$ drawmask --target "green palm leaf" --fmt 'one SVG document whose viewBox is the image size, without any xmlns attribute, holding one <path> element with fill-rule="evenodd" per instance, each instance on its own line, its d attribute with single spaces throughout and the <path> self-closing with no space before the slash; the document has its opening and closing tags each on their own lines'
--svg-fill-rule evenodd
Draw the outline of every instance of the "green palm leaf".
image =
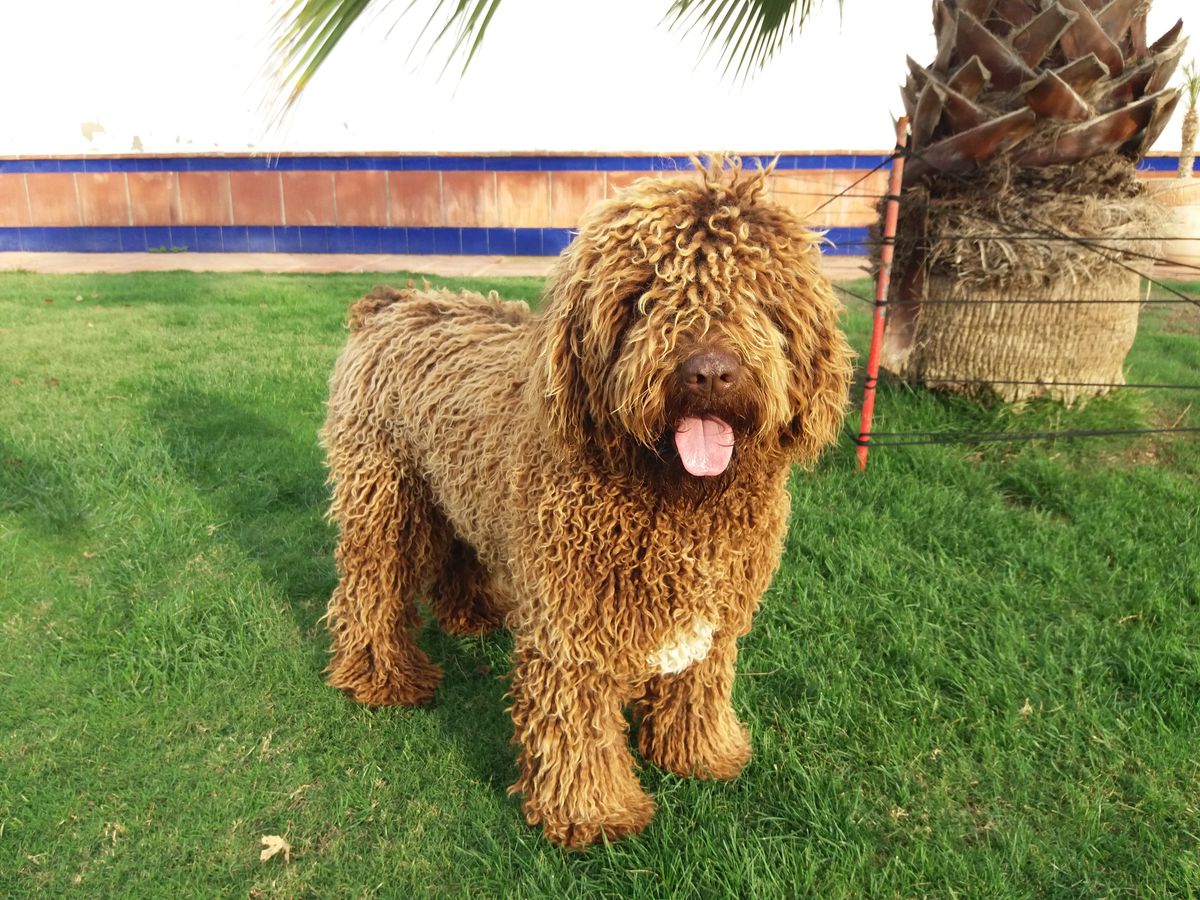
<svg viewBox="0 0 1200 900">
<path fill-rule="evenodd" d="M 666 16 L 672 27 L 682 27 L 686 33 L 700 29 L 705 37 L 704 53 L 719 50 L 723 63 L 723 74 L 733 73 L 736 78 L 744 78 L 764 66 L 807 21 L 821 0 L 674 0 Z M 838 0 L 839 12 L 843 6 L 843 0 Z"/>
<path fill-rule="evenodd" d="M 284 109 L 291 107 L 350 28 L 367 8 L 381 10 L 390 0 L 295 0 L 277 18 L 273 55 L 282 89 L 287 92 Z M 439 28 L 429 47 L 452 40 L 446 66 L 458 54 L 465 51 L 464 73 L 474 57 L 501 0 L 439 0 L 414 43 L 414 49 L 434 27 Z M 408 12 L 417 2 L 410 0 L 401 15 Z"/>
<path fill-rule="evenodd" d="M 665 17 L 671 24 L 689 31 L 700 28 L 705 34 L 705 53 L 720 47 L 725 72 L 743 78 L 766 63 L 805 22 L 821 0 L 674 0 Z M 283 109 L 290 108 L 352 25 L 369 6 L 381 10 L 390 0 L 294 0 L 277 19 L 273 55 L 286 98 Z M 437 30 L 430 47 L 452 40 L 446 65 L 457 55 L 464 53 L 463 73 L 469 67 L 502 0 L 438 0 L 414 44 L 414 49 L 433 28 Z M 418 0 L 410 0 L 404 12 L 411 10 Z"/>
<path fill-rule="evenodd" d="M 281 81 L 285 88 L 290 85 L 286 101 L 286 108 L 292 106 L 325 60 L 350 27 L 366 9 L 372 0 L 295 0 L 280 16 L 276 24 L 277 34 L 273 51 Z"/>
</svg>

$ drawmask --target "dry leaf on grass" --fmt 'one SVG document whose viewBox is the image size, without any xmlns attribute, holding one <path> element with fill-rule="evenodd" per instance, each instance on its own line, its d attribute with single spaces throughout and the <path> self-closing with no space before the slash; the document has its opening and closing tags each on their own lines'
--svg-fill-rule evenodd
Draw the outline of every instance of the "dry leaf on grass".
<svg viewBox="0 0 1200 900">
<path fill-rule="evenodd" d="M 278 835 L 265 835 L 261 837 L 261 843 L 263 848 L 260 853 L 260 861 L 264 861 L 268 860 L 282 852 L 286 863 L 290 864 L 290 854 L 291 846 L 284 838 Z"/>
</svg>

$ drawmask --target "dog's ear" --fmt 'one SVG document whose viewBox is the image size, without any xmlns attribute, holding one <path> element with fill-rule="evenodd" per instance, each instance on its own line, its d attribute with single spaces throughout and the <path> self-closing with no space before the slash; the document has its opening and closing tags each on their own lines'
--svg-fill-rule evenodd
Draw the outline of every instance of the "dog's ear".
<svg viewBox="0 0 1200 900">
<path fill-rule="evenodd" d="M 813 280 L 805 282 L 799 296 L 780 307 L 775 318 L 784 335 L 789 369 L 788 398 L 792 418 L 781 434 L 781 443 L 799 464 L 808 465 L 814 462 L 825 448 L 837 440 L 843 423 L 853 372 L 852 364 L 854 355 L 837 325 L 840 306 L 827 281 L 813 267 Z"/>
<path fill-rule="evenodd" d="M 605 269 L 596 261 L 575 259 L 579 252 L 571 248 L 551 279 L 535 341 L 534 371 L 531 376 L 533 400 L 552 433 L 570 445 L 612 449 L 622 444 L 621 431 L 610 413 L 620 401 L 612 396 L 611 366 L 618 355 L 624 331 L 628 327 L 639 297 L 644 293 L 643 278 Z"/>
<path fill-rule="evenodd" d="M 589 396 L 583 369 L 584 322 L 580 321 L 581 297 L 567 295 L 553 284 L 544 301 L 548 304 L 535 335 L 534 370 L 531 374 L 532 399 L 551 432 L 562 441 L 577 446 L 582 445 L 589 428 Z"/>
</svg>

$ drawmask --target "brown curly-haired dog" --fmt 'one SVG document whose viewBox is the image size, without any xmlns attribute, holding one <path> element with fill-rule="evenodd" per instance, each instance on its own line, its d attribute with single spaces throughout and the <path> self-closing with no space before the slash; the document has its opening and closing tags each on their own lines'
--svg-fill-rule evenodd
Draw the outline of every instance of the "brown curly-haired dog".
<svg viewBox="0 0 1200 900">
<path fill-rule="evenodd" d="M 764 200 L 764 174 L 725 170 L 717 159 L 699 177 L 642 181 L 591 211 L 549 281 L 544 311 L 463 292 L 377 289 L 352 307 L 350 340 L 334 371 L 324 440 L 334 489 L 332 512 L 341 528 L 336 555 L 341 577 L 326 614 L 334 637 L 329 682 L 368 705 L 415 704 L 431 698 L 442 673 L 414 643 L 422 594 L 447 632 L 466 635 L 506 622 L 515 635 L 512 707 L 525 815 L 555 842 L 572 848 L 641 831 L 654 807 L 635 776 L 623 707 L 632 705 L 642 757 L 681 776 L 730 779 L 750 757 L 749 736 L 730 705 L 737 646 L 779 562 L 790 504 L 786 486 L 792 462 L 811 462 L 839 431 L 851 373 L 850 352 L 837 326 L 839 307 L 819 269 L 818 239 L 790 214 Z"/>
</svg>

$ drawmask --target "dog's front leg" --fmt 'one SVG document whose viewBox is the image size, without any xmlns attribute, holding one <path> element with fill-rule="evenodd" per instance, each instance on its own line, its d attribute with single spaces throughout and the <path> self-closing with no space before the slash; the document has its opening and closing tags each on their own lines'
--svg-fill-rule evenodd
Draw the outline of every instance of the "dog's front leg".
<svg viewBox="0 0 1200 900">
<path fill-rule="evenodd" d="M 519 779 L 509 792 L 522 794 L 524 814 L 531 825 L 541 824 L 548 839 L 569 849 L 581 849 L 604 838 L 612 840 L 641 831 L 651 820 L 655 805 L 638 783 L 627 737 L 627 724 L 622 711 L 622 695 L 616 680 L 593 667 L 551 659 L 527 640 L 518 642 L 512 688 L 515 739 L 519 746 Z"/>
<path fill-rule="evenodd" d="M 693 663 L 678 673 L 660 675 L 651 679 L 635 710 L 638 721 L 638 746 L 643 757 L 661 768 L 686 777 L 732 779 L 738 775 L 750 757 L 751 749 L 748 734 L 732 708 L 731 695 L 737 651 L 736 636 L 722 630 L 714 636 L 712 647 L 704 659 Z"/>
</svg>

